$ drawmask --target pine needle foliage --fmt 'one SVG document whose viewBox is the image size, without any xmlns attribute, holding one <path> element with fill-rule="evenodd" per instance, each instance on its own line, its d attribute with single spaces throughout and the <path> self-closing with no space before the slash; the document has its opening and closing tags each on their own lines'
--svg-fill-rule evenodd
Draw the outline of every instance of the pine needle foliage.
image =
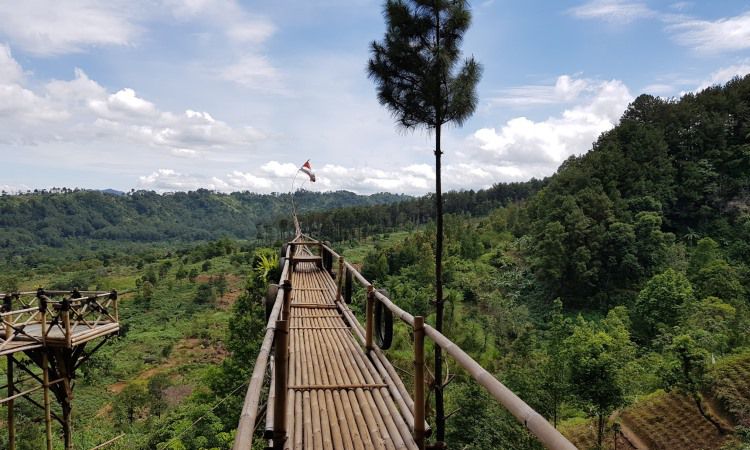
<svg viewBox="0 0 750 450">
<path fill-rule="evenodd" d="M 471 21 L 471 14 L 466 0 L 390 0 L 385 3 L 384 12 L 387 28 L 383 41 L 371 43 L 372 56 L 368 65 L 369 76 L 376 84 L 378 101 L 391 111 L 401 127 L 408 129 L 423 127 L 430 129 L 451 122 L 460 126 L 471 116 L 477 105 L 476 85 L 481 77 L 482 67 L 471 57 L 461 60 L 460 46 Z"/>
</svg>

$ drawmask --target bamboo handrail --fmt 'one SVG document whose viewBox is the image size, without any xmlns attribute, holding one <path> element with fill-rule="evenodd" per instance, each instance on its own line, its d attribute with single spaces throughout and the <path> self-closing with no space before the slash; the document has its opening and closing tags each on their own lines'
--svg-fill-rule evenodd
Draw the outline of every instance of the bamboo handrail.
<svg viewBox="0 0 750 450">
<path fill-rule="evenodd" d="M 537 438 L 547 448 L 553 450 L 576 450 L 575 446 L 569 441 L 542 416 L 511 391 L 454 343 L 431 326 L 424 324 L 425 334 L 444 350 L 482 386 Z M 409 325 L 413 327 L 415 322 L 414 316 L 395 305 L 389 298 L 375 290 L 375 298 L 380 301 L 396 316 Z"/>
<path fill-rule="evenodd" d="M 251 447 L 253 434 L 258 413 L 258 409 L 266 368 L 274 338 L 276 321 L 280 314 L 283 304 L 284 291 L 280 289 L 277 294 L 266 328 L 266 333 L 263 340 L 260 351 L 256 359 L 254 368 L 246 394 L 233 447 L 233 450 L 246 450 Z M 284 266 L 282 270 L 281 280 L 286 280 L 290 269 L 289 259 L 290 247 L 288 247 Z"/>
</svg>

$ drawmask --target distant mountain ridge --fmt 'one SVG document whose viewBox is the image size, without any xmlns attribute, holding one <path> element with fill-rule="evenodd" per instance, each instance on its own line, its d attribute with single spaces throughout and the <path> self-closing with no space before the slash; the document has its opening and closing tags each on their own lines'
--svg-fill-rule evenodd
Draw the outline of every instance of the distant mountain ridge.
<svg viewBox="0 0 750 450">
<path fill-rule="evenodd" d="M 203 189 L 195 191 L 161 194 L 151 191 L 133 191 L 125 193 L 111 189 L 99 190 L 60 190 L 0 196 L 0 259 L 28 254 L 41 248 L 74 248 L 86 241 L 112 241 L 136 243 L 175 242 L 190 242 L 217 239 L 225 236 L 238 239 L 254 239 L 260 234 L 255 224 L 269 222 L 273 218 L 287 216 L 291 219 L 291 194 L 258 194 L 249 192 L 219 193 Z M 298 191 L 294 198 L 298 212 L 317 211 L 345 207 L 393 203 L 413 198 L 402 194 L 379 193 L 370 195 L 360 195 L 347 191 L 325 192 Z"/>
</svg>

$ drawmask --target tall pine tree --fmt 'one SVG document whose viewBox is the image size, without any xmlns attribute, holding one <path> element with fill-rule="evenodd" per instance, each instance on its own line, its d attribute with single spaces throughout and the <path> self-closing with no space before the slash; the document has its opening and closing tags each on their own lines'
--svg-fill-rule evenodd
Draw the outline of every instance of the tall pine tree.
<svg viewBox="0 0 750 450">
<path fill-rule="evenodd" d="M 442 257 L 443 251 L 443 211 L 441 185 L 441 131 L 444 124 L 454 123 L 460 126 L 471 116 L 477 105 L 476 87 L 481 75 L 481 67 L 472 57 L 462 60 L 459 47 L 472 19 L 466 0 L 387 0 L 384 11 L 387 28 L 383 41 L 371 43 L 372 56 L 368 65 L 369 76 L 376 83 L 378 100 L 392 112 L 399 126 L 405 129 L 423 128 L 435 135 L 436 195 L 436 247 L 435 251 L 436 329 L 442 332 L 443 324 Z M 440 347 L 435 346 L 435 366 L 436 438 L 438 442 L 444 441 L 445 429 L 442 376 L 442 353 Z"/>
</svg>

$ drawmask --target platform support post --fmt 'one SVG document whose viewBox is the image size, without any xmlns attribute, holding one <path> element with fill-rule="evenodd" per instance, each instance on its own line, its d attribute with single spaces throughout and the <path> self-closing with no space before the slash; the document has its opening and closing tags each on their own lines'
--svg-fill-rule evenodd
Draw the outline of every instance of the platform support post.
<svg viewBox="0 0 750 450">
<path fill-rule="evenodd" d="M 425 334 L 424 325 L 424 317 L 420 316 L 415 316 L 413 329 L 414 335 L 414 383 L 415 387 L 414 400 L 414 410 L 413 414 L 414 420 L 414 436 L 416 444 L 420 450 L 424 450 L 425 446 L 425 414 L 424 359 L 424 338 Z"/>
<path fill-rule="evenodd" d="M 8 431 L 8 450 L 15 450 L 15 429 L 14 400 L 7 401 L 8 413 L 7 419 Z M 11 397 L 15 394 L 13 366 L 14 361 L 12 355 L 7 355 L 7 380 L 8 396 Z"/>
<path fill-rule="evenodd" d="M 42 353 L 43 388 L 43 392 L 45 416 L 46 436 L 46 446 L 47 450 L 52 450 L 52 428 L 51 430 L 52 423 L 50 399 L 49 380 L 49 366 L 48 355 L 44 349 Z"/>
<path fill-rule="evenodd" d="M 277 320 L 275 330 L 275 351 L 274 360 L 275 380 L 274 389 L 275 393 L 274 404 L 273 433 L 273 450 L 283 450 L 286 439 L 286 415 L 287 393 L 288 350 L 288 334 L 289 320 Z"/>
</svg>

